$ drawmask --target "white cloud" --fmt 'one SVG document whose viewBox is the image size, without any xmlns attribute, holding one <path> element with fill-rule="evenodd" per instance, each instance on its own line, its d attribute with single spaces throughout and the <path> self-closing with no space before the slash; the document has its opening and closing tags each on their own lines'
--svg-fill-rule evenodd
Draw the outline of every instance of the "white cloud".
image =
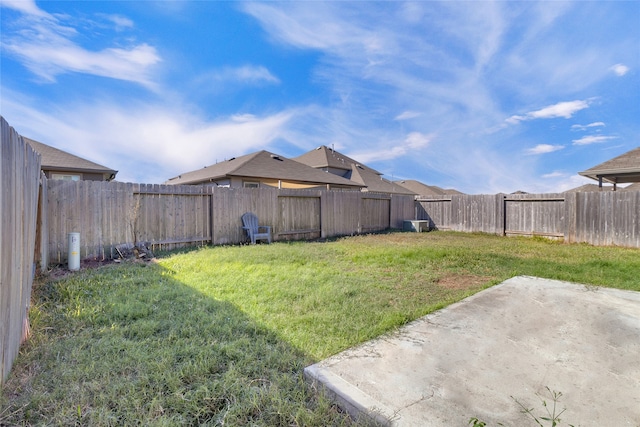
<svg viewBox="0 0 640 427">
<path fill-rule="evenodd" d="M 578 131 L 582 131 L 586 130 L 590 128 L 599 127 L 604 127 L 606 126 L 604 122 L 595 122 L 585 125 L 580 125 L 576 124 L 571 126 L 571 130 Z"/>
<path fill-rule="evenodd" d="M 416 149 L 423 148 L 429 145 L 429 144 L 433 138 L 433 135 L 426 135 L 419 132 L 412 132 L 406 137 L 405 142 L 408 148 L 412 149 Z"/>
<path fill-rule="evenodd" d="M 256 120 L 256 116 L 254 114 L 250 114 L 246 113 L 247 114 L 238 114 L 231 116 L 231 120 L 234 122 L 243 123 L 250 122 Z"/>
<path fill-rule="evenodd" d="M 561 118 L 570 119 L 576 112 L 589 107 L 589 101 L 577 100 L 573 101 L 562 102 L 545 107 L 539 110 L 529 112 L 524 115 L 515 115 L 510 117 L 506 121 L 511 124 L 515 124 L 522 121 L 528 120 L 541 119 Z"/>
<path fill-rule="evenodd" d="M 567 174 L 563 172 L 557 171 L 555 171 L 547 174 L 543 174 L 541 178 L 550 179 L 556 178 L 563 177 L 567 176 Z"/>
<path fill-rule="evenodd" d="M 109 15 L 102 15 L 106 19 L 114 24 L 117 31 L 120 31 L 134 27 L 134 22 L 130 19 L 126 17 L 119 15 L 111 14 Z"/>
<path fill-rule="evenodd" d="M 0 3 L 0 7 L 5 7 L 13 9 L 29 15 L 41 17 L 50 17 L 52 16 L 41 9 L 36 5 L 35 0 L 2 0 Z"/>
<path fill-rule="evenodd" d="M 601 143 L 614 139 L 618 138 L 614 136 L 604 136 L 598 135 L 600 136 L 585 136 L 579 139 L 573 140 L 572 139 L 573 145 L 588 145 L 596 143 Z"/>
<path fill-rule="evenodd" d="M 205 76 L 198 79 L 202 82 L 212 82 L 216 83 L 225 82 L 238 82 L 248 84 L 258 84 L 262 83 L 275 84 L 279 84 L 280 80 L 275 76 L 264 66 L 258 66 L 247 65 L 239 67 L 227 67 L 217 70 L 211 72 Z"/>
<path fill-rule="evenodd" d="M 23 29 L 18 31 L 3 30 L 2 48 L 6 53 L 19 61 L 33 73 L 48 82 L 54 82 L 59 74 L 75 72 L 134 82 L 152 89 L 156 88 L 151 75 L 152 67 L 162 61 L 155 48 L 145 43 L 135 44 L 128 47 L 111 47 L 96 51 L 86 49 L 71 39 L 78 34 L 75 28 L 63 25 L 58 18 L 43 12 L 34 3 L 24 2 L 30 6 L 20 9 L 25 15 L 22 25 Z M 134 24 L 125 18 L 110 15 L 110 20 L 122 26 L 130 26 Z"/>
<path fill-rule="evenodd" d="M 544 154 L 554 152 L 560 150 L 564 148 L 565 147 L 561 145 L 539 144 L 533 148 L 529 149 L 526 150 L 526 153 L 532 155 Z"/>
<path fill-rule="evenodd" d="M 410 153 L 414 153 L 421 149 L 426 147 L 432 142 L 436 135 L 431 134 L 429 135 L 418 132 L 411 132 L 406 136 L 402 142 L 396 143 L 391 143 L 394 145 L 389 148 L 377 149 L 374 151 L 362 151 L 349 154 L 352 157 L 364 163 L 383 160 L 389 160 L 404 156 Z"/>
<path fill-rule="evenodd" d="M 527 118 L 526 116 L 518 115 L 514 115 L 504 120 L 509 124 L 517 124 L 521 122 L 522 121 L 527 120 Z"/>
<path fill-rule="evenodd" d="M 395 117 L 394 120 L 399 121 L 407 120 L 415 118 L 421 116 L 421 113 L 414 111 L 405 111 Z"/>
<path fill-rule="evenodd" d="M 553 192 L 563 192 L 582 186 L 586 184 L 593 184 L 594 181 L 585 177 L 576 174 L 568 177 L 557 177 L 562 179 L 554 183 L 552 187 L 548 186 L 544 192 L 548 193 Z"/>
<path fill-rule="evenodd" d="M 243 7 L 246 12 L 261 22 L 272 36 L 285 43 L 304 48 L 323 49 L 333 46 L 338 46 L 347 42 L 350 38 L 345 36 L 350 27 L 346 25 L 342 26 L 337 22 L 325 19 L 329 5 L 317 3 L 310 7 L 296 3 L 287 4 L 286 10 L 278 8 L 271 4 L 256 2 L 254 3 L 245 3 Z"/>
<path fill-rule="evenodd" d="M 610 66 L 623 59 L 633 45 L 603 38 L 601 44 L 594 35 L 568 31 L 593 14 L 599 3 L 457 2 L 362 3 L 358 2 L 255 2 L 236 6 L 252 16 L 271 40 L 287 47 L 314 50 L 311 73 L 302 77 L 324 92 L 317 104 L 266 114 L 253 101 L 251 114 L 225 105 L 226 118 L 217 118 L 213 101 L 205 114 L 195 105 L 157 106 L 139 103 L 129 106 L 115 93 L 111 94 L 119 105 L 55 105 L 56 115 L 45 109 L 52 106 L 41 99 L 31 105 L 43 105 L 47 119 L 34 128 L 47 137 L 48 128 L 69 137 L 69 141 L 88 141 L 93 145 L 78 148 L 108 156 L 102 163 L 154 182 L 214 161 L 243 154 L 279 140 L 301 149 L 298 154 L 319 145 L 335 143 L 337 149 L 365 162 L 401 161 L 370 165 L 379 170 L 400 170 L 416 179 L 429 178 L 429 183 L 474 192 L 491 192 L 553 186 L 540 180 L 539 165 L 546 157 L 524 155 L 523 147 L 510 141 L 557 141 L 523 134 L 530 126 L 514 127 L 505 125 L 548 118 L 571 118 L 592 101 L 555 102 L 585 98 L 600 91 L 591 85 L 614 75 Z M 197 88 L 279 84 L 279 77 L 265 67 L 235 62 L 204 75 Z M 63 27 L 64 19 L 58 15 L 49 22 L 35 24 L 49 28 L 63 40 L 50 45 L 70 52 L 69 46 L 85 54 L 77 36 L 78 24 Z M 64 72 L 96 72 L 84 63 L 98 60 L 88 55 L 77 67 L 87 66 L 88 71 L 76 71 L 62 59 L 40 62 L 30 57 L 42 78 L 52 79 Z M 120 71 L 122 77 L 150 84 L 163 47 L 157 44 L 157 62 Z M 122 44 L 110 43 L 107 35 L 100 45 L 130 51 L 143 44 L 122 38 Z M 151 8 L 189 8 L 190 2 L 145 2 Z M 81 121 L 101 122 L 101 114 L 117 125 L 112 129 L 99 125 L 94 133 Z M 49 35 L 30 25 L 30 39 Z M 105 64 L 114 54 L 106 49 L 92 54 L 101 54 Z M 500 123 L 502 131 L 488 136 L 486 131 Z M 167 97 L 180 98 L 181 85 L 175 84 L 175 92 Z M 308 98 L 291 101 L 283 98 L 276 100 L 302 105 Z M 40 11 L 33 1 L 21 2 L 36 12 Z M 91 134 L 100 132 L 110 136 L 109 140 Z M 545 151 L 533 142 L 524 146 Z M 225 97 L 201 96 L 217 102 Z M 182 82 L 194 85 L 192 74 Z M 575 130 L 601 129 L 590 125 Z M 129 29 L 126 18 L 119 28 Z M 252 130 L 264 131 L 266 135 L 252 134 Z M 131 137 L 120 126 L 131 128 Z M 110 66 L 97 69 L 110 73 Z M 3 44 L 8 40 L 3 26 Z"/>
<path fill-rule="evenodd" d="M 224 159 L 267 148 L 274 141 L 287 138 L 287 127 L 298 112 L 294 110 L 283 111 L 268 115 L 252 115 L 248 114 L 207 120 L 178 105 L 160 106 L 150 104 L 133 102 L 118 104 L 97 101 L 93 103 L 59 106 L 31 106 L 33 100 L 17 97 L 11 91 L 3 89 L 3 116 L 21 135 L 32 138 L 120 171 L 116 178 L 121 181 L 160 183 L 183 172 L 197 169 Z"/>
<path fill-rule="evenodd" d="M 333 104 L 326 107 L 325 122 L 314 126 L 308 133 L 311 139 L 317 138 L 316 130 L 326 136 L 321 145 L 333 140 L 355 148 L 344 152 L 363 161 L 383 161 L 408 155 L 405 138 L 413 131 L 423 135 L 448 134 L 446 143 L 426 155 L 424 146 L 412 152 L 413 158 L 430 159 L 437 170 L 449 175 L 471 139 L 470 133 L 478 134 L 492 124 L 502 120 L 504 116 L 483 73 L 485 68 L 496 60 L 509 19 L 504 13 L 505 3 L 498 2 L 488 7 L 469 7 L 456 2 L 419 3 L 419 12 L 412 16 L 409 23 L 395 2 L 363 5 L 357 2 L 308 2 L 290 3 L 283 7 L 281 3 L 259 2 L 242 5 L 245 11 L 256 19 L 274 41 L 299 48 L 318 50 L 322 53 L 312 76 L 332 93 Z M 403 125 L 391 128 L 389 116 Z M 456 177 L 463 177 L 471 168 L 463 168 Z M 420 120 L 408 120 L 416 117 L 419 111 Z M 399 19 L 389 19 L 390 13 Z"/>
<path fill-rule="evenodd" d="M 611 70 L 618 76 L 623 76 L 629 72 L 630 68 L 627 66 L 623 64 L 617 64 L 613 66 L 612 65 Z"/>
</svg>

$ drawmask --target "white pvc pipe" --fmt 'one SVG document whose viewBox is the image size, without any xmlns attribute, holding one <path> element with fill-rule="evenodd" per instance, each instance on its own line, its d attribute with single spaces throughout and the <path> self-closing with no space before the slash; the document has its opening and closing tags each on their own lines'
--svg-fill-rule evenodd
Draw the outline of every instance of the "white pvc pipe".
<svg viewBox="0 0 640 427">
<path fill-rule="evenodd" d="M 68 269 L 72 271 L 76 271 L 80 269 L 80 233 L 76 232 L 68 233 Z"/>
</svg>

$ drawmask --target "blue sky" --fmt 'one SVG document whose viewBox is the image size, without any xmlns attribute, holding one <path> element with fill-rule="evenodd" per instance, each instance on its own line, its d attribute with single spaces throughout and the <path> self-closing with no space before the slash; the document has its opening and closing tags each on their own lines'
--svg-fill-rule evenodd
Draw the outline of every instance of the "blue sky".
<svg viewBox="0 0 640 427">
<path fill-rule="evenodd" d="M 292 158 L 324 144 L 369 165 L 394 180 L 412 179 L 469 193 L 561 191 L 591 182 L 576 173 L 640 146 L 640 1 L 537 2 L 363 2 L 65 1 L 1 0 L 1 114 L 21 134 L 118 170 L 119 181 L 159 183 L 179 174 L 234 157 L 264 149 Z"/>
</svg>

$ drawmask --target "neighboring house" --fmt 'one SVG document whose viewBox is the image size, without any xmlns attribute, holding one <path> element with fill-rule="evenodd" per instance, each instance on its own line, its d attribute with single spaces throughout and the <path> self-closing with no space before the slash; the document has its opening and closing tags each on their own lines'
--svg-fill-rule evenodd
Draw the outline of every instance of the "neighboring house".
<svg viewBox="0 0 640 427">
<path fill-rule="evenodd" d="M 604 182 L 612 183 L 614 192 L 617 188 L 617 184 L 622 183 L 640 183 L 640 146 L 619 156 L 579 173 L 581 175 L 598 181 L 600 189 Z"/>
<path fill-rule="evenodd" d="M 381 173 L 357 161 L 326 146 L 321 146 L 291 160 L 293 160 L 309 166 L 316 169 L 342 177 L 362 186 L 362 191 L 377 192 L 396 194 L 407 194 L 414 195 L 418 193 L 383 178 Z"/>
<path fill-rule="evenodd" d="M 564 191 L 564 193 L 590 192 L 606 190 L 606 191 L 610 191 L 613 190 L 613 186 L 607 185 L 603 185 L 601 189 L 597 184 L 586 184 L 575 188 Z"/>
<path fill-rule="evenodd" d="M 197 170 L 185 173 L 168 180 L 164 184 L 177 185 L 213 185 L 221 187 L 242 188 L 274 187 L 279 188 L 302 189 L 320 188 L 327 189 L 352 190 L 358 191 L 364 186 L 336 175 L 318 170 L 293 160 L 263 150 L 254 153 L 231 159 Z"/>
<path fill-rule="evenodd" d="M 77 181 L 83 180 L 94 181 L 110 181 L 115 178 L 117 171 L 106 167 L 85 159 L 34 140 L 24 137 L 23 138 L 41 157 L 41 169 L 45 174 L 48 179 L 57 179 Z"/>
<path fill-rule="evenodd" d="M 640 191 L 640 182 L 638 182 L 630 185 L 624 188 L 621 188 L 620 191 Z"/>
<path fill-rule="evenodd" d="M 464 194 L 454 189 L 443 189 L 437 186 L 431 186 L 415 180 L 402 180 L 400 181 L 394 181 L 395 183 L 404 187 L 416 194 L 423 196 L 444 196 L 456 194 Z"/>
</svg>

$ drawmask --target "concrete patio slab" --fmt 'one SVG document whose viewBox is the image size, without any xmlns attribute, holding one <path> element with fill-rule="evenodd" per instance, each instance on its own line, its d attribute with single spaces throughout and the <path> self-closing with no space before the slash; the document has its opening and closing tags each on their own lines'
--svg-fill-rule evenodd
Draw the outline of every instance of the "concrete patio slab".
<svg viewBox="0 0 640 427">
<path fill-rule="evenodd" d="M 547 388 L 561 393 L 558 410 L 566 408 L 560 425 L 640 427 L 640 293 L 521 276 L 515 277 L 411 323 L 395 332 L 336 355 L 305 369 L 305 376 L 320 385 L 346 410 L 355 416 L 366 415 L 391 426 L 467 426 L 471 417 L 476 417 L 492 426 L 500 422 L 507 426 L 530 426 L 536 424 L 522 412 L 515 399 L 540 416 L 547 416 L 540 397 L 552 404 Z"/>
</svg>

